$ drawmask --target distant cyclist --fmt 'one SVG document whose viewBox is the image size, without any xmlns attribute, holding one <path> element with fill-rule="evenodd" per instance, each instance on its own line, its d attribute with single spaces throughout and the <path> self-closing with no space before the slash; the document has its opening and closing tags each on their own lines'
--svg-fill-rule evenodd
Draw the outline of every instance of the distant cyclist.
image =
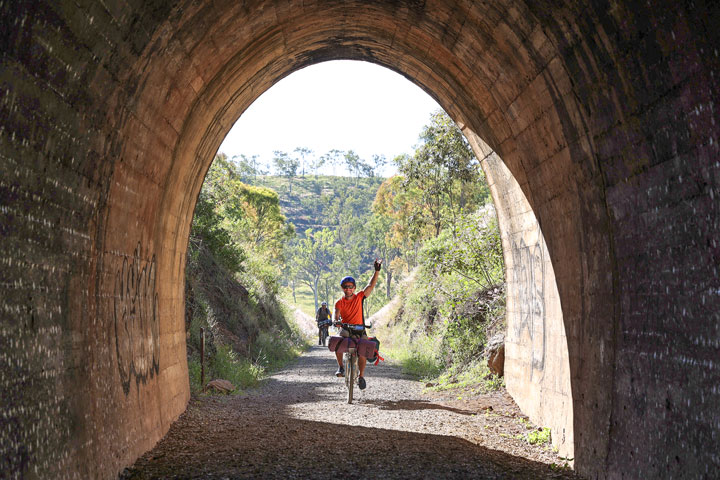
<svg viewBox="0 0 720 480">
<path fill-rule="evenodd" d="M 320 339 L 327 337 L 328 333 L 328 328 L 331 323 L 331 313 L 327 305 L 327 302 L 322 301 L 320 308 L 317 310 L 316 317 L 316 321 L 318 326 Z M 322 345 L 322 340 L 319 340 L 319 345 Z"/>
<path fill-rule="evenodd" d="M 364 289 L 359 292 L 355 293 L 356 283 L 354 278 L 350 276 L 345 277 L 341 280 L 340 285 L 343 291 L 343 297 L 336 302 L 334 312 L 334 321 L 339 322 L 362 325 L 363 323 L 363 300 L 370 295 L 376 285 L 379 272 L 381 268 L 382 260 L 375 259 L 373 266 L 375 271 L 369 283 Z M 364 376 L 364 372 L 366 364 L 366 358 L 359 356 L 358 361 L 359 373 L 358 384 L 361 390 L 366 387 L 366 382 Z M 342 363 L 342 353 L 336 352 L 338 367 L 336 372 L 336 376 L 340 377 L 344 376 L 344 369 Z M 346 329 L 340 329 L 340 335 L 344 337 L 348 337 L 349 333 Z M 364 332 L 362 338 L 368 339 L 367 335 Z"/>
</svg>

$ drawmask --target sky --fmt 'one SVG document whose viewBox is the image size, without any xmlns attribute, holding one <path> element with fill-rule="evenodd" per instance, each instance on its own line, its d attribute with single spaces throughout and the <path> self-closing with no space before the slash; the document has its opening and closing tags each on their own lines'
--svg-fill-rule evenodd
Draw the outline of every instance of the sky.
<svg viewBox="0 0 720 480">
<path fill-rule="evenodd" d="M 269 168 L 275 149 L 291 153 L 297 147 L 307 147 L 319 156 L 333 149 L 355 151 L 363 160 L 370 160 L 373 154 L 384 155 L 388 161 L 403 153 L 412 154 L 423 126 L 429 123 L 430 114 L 439 109 L 439 105 L 421 89 L 400 75 L 388 69 L 367 62 L 351 61 L 332 61 L 310 66 L 289 75 L 262 94 L 242 115 L 230 131 L 218 151 L 231 157 L 242 154 L 247 156 L 258 155 L 259 161 Z M 389 164 L 381 174 L 388 176 L 394 173 L 394 168 Z M 327 169 L 321 173 L 330 174 L 334 173 Z M 338 176 L 347 174 L 337 169 Z"/>
</svg>

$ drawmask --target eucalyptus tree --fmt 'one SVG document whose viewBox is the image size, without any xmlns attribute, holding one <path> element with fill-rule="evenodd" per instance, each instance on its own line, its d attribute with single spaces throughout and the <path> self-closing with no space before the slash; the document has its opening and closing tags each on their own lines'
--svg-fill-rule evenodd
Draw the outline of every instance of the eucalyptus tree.
<svg viewBox="0 0 720 480">
<path fill-rule="evenodd" d="M 238 199 L 242 204 L 243 216 L 237 220 L 235 229 L 242 242 L 266 255 L 273 260 L 281 259 L 282 245 L 295 235 L 293 225 L 286 222 L 286 218 L 281 212 L 277 192 L 267 188 L 241 184 L 237 190 Z"/>
<path fill-rule="evenodd" d="M 386 215 L 376 214 L 371 217 L 366 229 L 367 236 L 370 244 L 375 251 L 377 257 L 384 260 L 384 267 L 386 286 L 386 297 L 389 301 L 391 297 L 391 284 L 393 273 L 392 262 L 397 255 L 398 249 L 393 246 L 390 235 L 393 224 L 393 219 Z"/>
<path fill-rule="evenodd" d="M 313 176 L 314 175 L 316 179 L 318 175 L 318 169 L 323 167 L 327 161 L 326 155 L 322 155 L 318 156 L 313 154 L 310 161 L 310 166 L 313 172 Z"/>
<path fill-rule="evenodd" d="M 236 162 L 228 160 L 226 155 L 218 154 L 208 172 L 203 188 L 205 195 L 213 200 L 213 207 L 222 220 L 222 226 L 231 236 L 233 243 L 253 252 L 261 254 L 265 259 L 276 261 L 281 260 L 284 243 L 294 235 L 293 227 L 286 220 L 280 209 L 278 194 L 271 189 L 249 185 L 241 181 L 243 172 Z"/>
<path fill-rule="evenodd" d="M 300 163 L 300 169 L 302 178 L 305 176 L 305 165 L 306 157 L 308 157 L 314 152 L 310 149 L 305 147 L 297 147 L 294 149 L 294 153 L 299 156 L 298 162 Z"/>
<path fill-rule="evenodd" d="M 292 194 L 292 183 L 294 178 L 297 174 L 297 171 L 299 167 L 299 161 L 295 158 L 291 157 L 288 153 L 275 150 L 273 160 L 277 173 L 287 178 L 288 182 L 289 194 Z"/>
<path fill-rule="evenodd" d="M 359 156 L 352 150 L 348 150 L 343 155 L 346 166 L 347 164 L 349 175 L 347 175 L 351 177 L 355 176 L 357 178 L 359 175 L 360 164 L 361 160 Z"/>
<path fill-rule="evenodd" d="M 389 248 L 396 249 L 400 258 L 392 257 L 397 261 L 393 262 L 389 261 L 390 266 L 411 269 L 416 265 L 417 254 L 422 243 L 425 239 L 432 237 L 433 229 L 427 218 L 422 200 L 422 192 L 415 186 L 406 182 L 405 178 L 401 176 L 395 176 L 386 180 L 378 189 L 372 206 L 373 215 L 377 217 L 386 218 L 390 226 L 385 238 Z"/>
<path fill-rule="evenodd" d="M 437 237 L 432 239 L 426 243 L 422 251 L 422 256 L 426 263 L 439 275 L 454 274 L 472 282 L 479 288 L 486 289 L 502 283 L 504 276 L 504 266 L 501 242 L 495 210 L 492 204 L 488 204 L 471 214 L 463 215 L 453 232 L 446 229 Z"/>
<path fill-rule="evenodd" d="M 431 123 L 424 127 L 420 137 L 421 142 L 414 155 L 397 157 L 396 162 L 400 173 L 404 176 L 407 185 L 416 187 L 420 194 L 420 201 L 431 221 L 435 236 L 439 235 L 448 218 L 453 219 L 457 213 L 477 202 L 477 198 L 464 195 L 467 189 L 459 185 L 467 185 L 479 182 L 483 179 L 478 163 L 467 141 L 453 121 L 441 110 L 431 115 Z"/>
<path fill-rule="evenodd" d="M 372 157 L 372 172 L 370 176 L 380 176 L 382 168 L 389 163 L 384 155 L 373 154 Z"/>
<path fill-rule="evenodd" d="M 299 238 L 292 248 L 292 255 L 293 269 L 295 273 L 295 278 L 309 287 L 313 293 L 315 306 L 315 310 L 319 309 L 318 294 L 319 284 L 323 273 L 330 271 L 333 260 L 333 251 L 335 247 L 335 232 L 329 229 L 325 228 L 316 232 L 307 228 L 304 238 Z"/>
<path fill-rule="evenodd" d="M 268 172 L 263 171 L 258 161 L 258 155 L 252 155 L 249 157 L 243 154 L 232 156 L 232 160 L 236 167 L 238 173 L 243 181 L 247 182 L 256 180 L 258 175 L 263 175 Z"/>
<path fill-rule="evenodd" d="M 334 176 L 336 172 L 335 168 L 341 165 L 343 161 L 344 156 L 344 152 L 340 150 L 336 149 L 332 149 L 323 155 L 324 161 L 323 163 L 327 164 L 332 166 L 332 175 Z"/>
</svg>

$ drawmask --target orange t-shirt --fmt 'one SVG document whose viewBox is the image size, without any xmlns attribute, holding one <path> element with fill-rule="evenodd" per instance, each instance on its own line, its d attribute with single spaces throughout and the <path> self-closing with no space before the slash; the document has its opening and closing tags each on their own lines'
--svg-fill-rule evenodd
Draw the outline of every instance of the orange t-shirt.
<svg viewBox="0 0 720 480">
<path fill-rule="evenodd" d="M 335 306 L 336 318 L 341 318 L 343 323 L 363 325 L 362 300 L 365 297 L 364 290 L 354 295 L 351 299 L 347 300 L 344 296 L 336 302 Z"/>
</svg>

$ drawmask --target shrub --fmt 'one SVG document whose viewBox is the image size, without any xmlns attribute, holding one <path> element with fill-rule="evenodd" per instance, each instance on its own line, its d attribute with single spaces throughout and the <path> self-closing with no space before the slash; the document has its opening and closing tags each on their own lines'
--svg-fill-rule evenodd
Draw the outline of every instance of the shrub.
<svg viewBox="0 0 720 480">
<path fill-rule="evenodd" d="M 394 322 L 389 334 L 392 338 L 392 345 L 386 345 L 386 351 L 392 352 L 392 358 L 400 361 L 407 372 L 426 379 L 437 377 L 437 389 L 474 386 L 485 391 L 495 390 L 503 386 L 502 379 L 490 373 L 482 355 L 488 338 L 488 327 L 493 329 L 504 320 L 505 302 L 502 255 L 493 208 L 485 208 L 479 212 L 464 219 L 455 230 L 445 230 L 436 238 L 428 242 L 419 254 L 423 262 L 416 275 L 414 284 L 410 287 L 402 305 L 399 309 L 402 313 L 398 322 Z"/>
</svg>

